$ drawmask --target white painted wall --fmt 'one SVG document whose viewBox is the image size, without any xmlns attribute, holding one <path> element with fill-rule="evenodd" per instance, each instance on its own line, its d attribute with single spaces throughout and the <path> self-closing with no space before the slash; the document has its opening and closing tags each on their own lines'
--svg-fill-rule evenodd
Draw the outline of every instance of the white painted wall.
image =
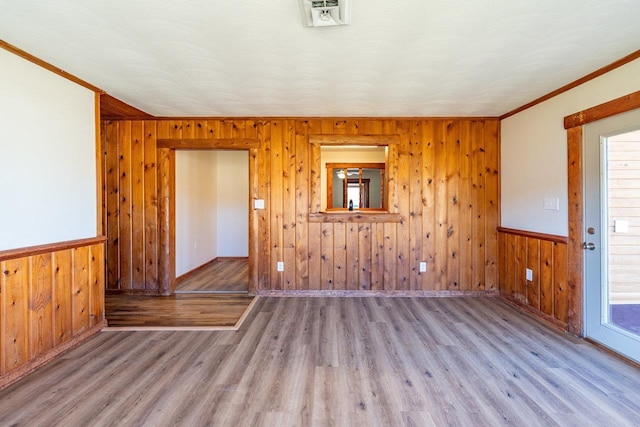
<svg viewBox="0 0 640 427">
<path fill-rule="evenodd" d="M 501 121 L 501 225 L 510 228 L 566 236 L 568 232 L 568 213 L 567 162 L 566 133 L 563 122 L 564 117 L 633 92 L 640 90 L 640 58 L 562 94 Z M 560 198 L 559 211 L 543 210 L 544 198 Z"/>
<path fill-rule="evenodd" d="M 218 256 L 217 245 L 217 223 L 216 192 L 217 178 L 216 171 L 217 151 L 178 151 L 176 153 L 176 188 L 175 192 L 176 208 L 176 275 L 179 276 L 205 263 Z"/>
<path fill-rule="evenodd" d="M 248 151 L 218 151 L 217 173 L 218 181 L 217 191 L 218 257 L 248 257 L 249 188 Z"/>
<path fill-rule="evenodd" d="M 85 238 L 95 237 L 97 228 L 96 177 L 95 93 L 0 48 L 0 250 Z"/>
</svg>

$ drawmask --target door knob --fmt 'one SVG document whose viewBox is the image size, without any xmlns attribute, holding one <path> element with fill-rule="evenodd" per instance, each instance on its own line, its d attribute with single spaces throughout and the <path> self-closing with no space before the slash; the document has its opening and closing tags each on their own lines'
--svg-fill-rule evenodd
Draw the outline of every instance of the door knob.
<svg viewBox="0 0 640 427">
<path fill-rule="evenodd" d="M 585 242 L 583 242 L 583 249 L 588 250 L 595 250 L 596 247 L 594 243 L 590 242 L 589 243 Z"/>
</svg>

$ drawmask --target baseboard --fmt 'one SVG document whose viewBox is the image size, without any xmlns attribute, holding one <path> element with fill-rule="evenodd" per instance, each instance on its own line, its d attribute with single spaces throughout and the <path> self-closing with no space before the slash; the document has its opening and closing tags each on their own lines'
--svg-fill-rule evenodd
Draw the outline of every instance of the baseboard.
<svg viewBox="0 0 640 427">
<path fill-rule="evenodd" d="M 510 296 L 504 294 L 500 294 L 501 298 L 508 303 L 516 306 L 523 311 L 532 316 L 546 323 L 555 329 L 559 330 L 563 332 L 567 332 L 568 327 L 567 323 L 561 321 L 545 313 L 535 309 L 517 300 Z"/>
<path fill-rule="evenodd" d="M 106 325 L 106 319 L 105 319 L 82 333 L 59 345 L 51 349 L 45 353 L 27 362 L 19 367 L 8 372 L 0 377 L 0 390 L 1 390 L 16 382 L 35 370 L 51 361 L 64 352 L 78 345 L 90 337 L 100 332 Z"/>
<path fill-rule="evenodd" d="M 381 291 L 367 290 L 263 290 L 255 292 L 255 295 L 271 297 L 431 297 L 498 297 L 500 292 L 496 290 L 482 291 L 442 290 L 385 290 Z"/>
<path fill-rule="evenodd" d="M 105 289 L 105 295 L 132 295 L 155 296 L 163 296 L 163 294 L 160 294 L 158 289 L 149 290 L 139 289 Z"/>
</svg>

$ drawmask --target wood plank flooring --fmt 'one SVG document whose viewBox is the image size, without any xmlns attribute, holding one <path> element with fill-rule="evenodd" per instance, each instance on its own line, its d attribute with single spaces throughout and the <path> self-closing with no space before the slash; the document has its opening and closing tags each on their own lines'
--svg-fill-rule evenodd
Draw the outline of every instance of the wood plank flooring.
<svg viewBox="0 0 640 427">
<path fill-rule="evenodd" d="M 176 283 L 176 293 L 211 292 L 248 292 L 249 268 L 248 258 L 220 258 L 202 267 L 180 279 Z"/>
<path fill-rule="evenodd" d="M 254 299 L 244 294 L 181 294 L 172 296 L 109 295 L 105 297 L 106 316 L 109 328 L 154 327 L 162 328 L 187 327 L 233 327 L 241 318 Z"/>
<path fill-rule="evenodd" d="M 559 334 L 497 299 L 403 298 L 260 298 L 242 327 L 235 332 L 104 332 L 15 384 L 0 392 L 0 425 L 123 426 L 138 425 L 335 426 L 637 426 L 640 422 L 640 370 L 583 341 Z"/>
</svg>

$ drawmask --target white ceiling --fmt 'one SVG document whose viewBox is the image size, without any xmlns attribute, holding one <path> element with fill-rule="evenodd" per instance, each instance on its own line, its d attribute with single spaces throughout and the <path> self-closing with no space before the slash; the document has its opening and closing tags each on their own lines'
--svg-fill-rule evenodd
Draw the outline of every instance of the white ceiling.
<svg viewBox="0 0 640 427">
<path fill-rule="evenodd" d="M 352 0 L 352 26 L 303 28 L 297 0 L 0 0 L 0 38 L 102 89 L 108 93 L 148 113 L 161 116 L 499 116 L 530 101 L 640 49 L 640 0 Z"/>
</svg>

